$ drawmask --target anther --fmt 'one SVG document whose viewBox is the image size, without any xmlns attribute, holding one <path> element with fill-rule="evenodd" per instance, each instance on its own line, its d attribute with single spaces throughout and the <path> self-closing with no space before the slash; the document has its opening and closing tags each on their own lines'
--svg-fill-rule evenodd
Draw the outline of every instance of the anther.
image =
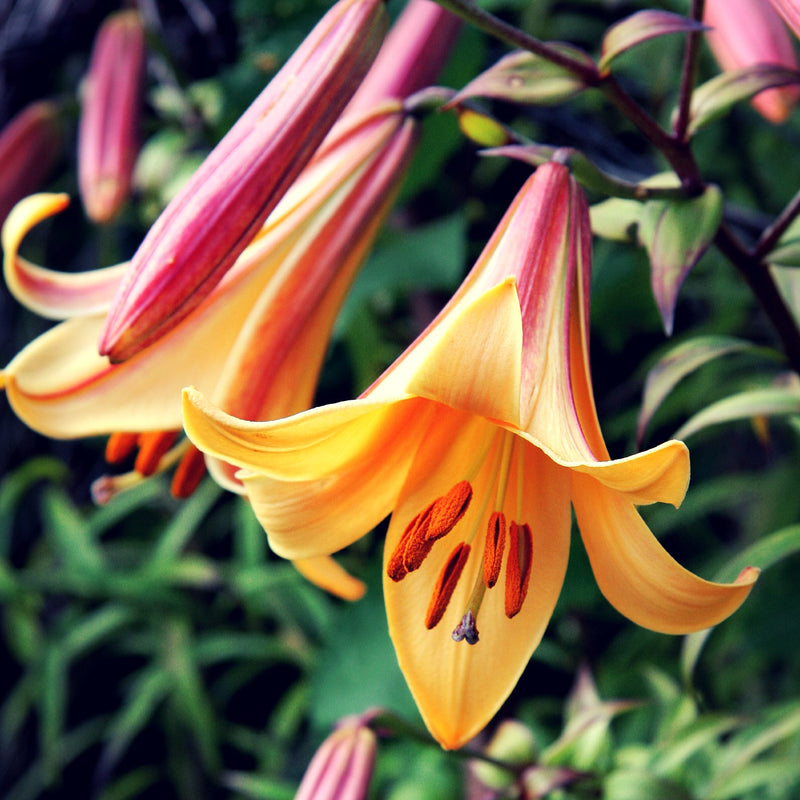
<svg viewBox="0 0 800 800">
<path fill-rule="evenodd" d="M 139 451 L 134 466 L 136 471 L 144 476 L 149 476 L 155 473 L 161 459 L 171 448 L 178 436 L 178 430 L 151 432 L 139 434 L 138 439 Z"/>
<path fill-rule="evenodd" d="M 387 564 L 387 574 L 393 581 L 400 581 L 411 571 L 419 567 L 432 547 L 433 542 L 428 543 L 426 535 L 430 517 L 430 505 L 423 511 L 416 515 L 406 527 Z"/>
<path fill-rule="evenodd" d="M 509 551 L 506 566 L 505 605 L 505 613 L 508 618 L 513 618 L 521 609 L 527 594 L 531 575 L 533 546 L 531 528 L 527 523 L 520 525 L 512 521 L 509 527 Z"/>
<path fill-rule="evenodd" d="M 188 498 L 196 490 L 206 473 L 205 459 L 204 454 L 192 445 L 182 456 L 173 475 L 171 483 L 171 494 L 178 499 Z"/>
<path fill-rule="evenodd" d="M 428 630 L 433 629 L 441 620 L 451 599 L 469 555 L 470 547 L 467 543 L 461 542 L 452 552 L 438 577 L 425 617 L 425 625 Z"/>
<path fill-rule="evenodd" d="M 428 538 L 434 541 L 449 533 L 466 513 L 472 498 L 472 487 L 468 481 L 462 480 L 454 485 L 446 494 L 436 500 L 429 506 L 430 514 L 430 522 L 427 532 Z"/>
<path fill-rule="evenodd" d="M 505 515 L 501 512 L 493 512 L 488 522 L 483 567 L 483 580 L 487 588 L 493 588 L 499 577 L 501 567 L 506 535 L 506 522 Z"/>
<path fill-rule="evenodd" d="M 134 433 L 117 432 L 112 434 L 107 441 L 105 452 L 105 459 L 108 464 L 118 464 L 126 459 L 133 454 L 137 446 L 138 434 Z"/>
<path fill-rule="evenodd" d="M 476 626 L 476 620 L 472 611 L 468 610 L 464 615 L 458 626 L 454 629 L 451 635 L 452 639 L 456 642 L 465 641 L 471 645 L 477 644 L 479 640 L 479 633 Z"/>
</svg>

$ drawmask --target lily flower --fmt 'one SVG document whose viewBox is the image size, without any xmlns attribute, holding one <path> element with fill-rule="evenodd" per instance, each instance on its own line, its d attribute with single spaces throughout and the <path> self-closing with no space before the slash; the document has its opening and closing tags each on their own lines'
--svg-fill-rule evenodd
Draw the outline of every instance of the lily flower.
<svg viewBox="0 0 800 800">
<path fill-rule="evenodd" d="M 460 289 L 423 333 L 359 399 L 314 409 L 277 422 L 253 422 L 226 415 L 195 389 L 185 390 L 184 425 L 189 438 L 204 451 L 242 467 L 239 476 L 275 553 L 291 559 L 331 554 L 360 538 L 391 512 L 383 559 L 383 584 L 389 627 L 401 668 L 429 730 L 445 748 L 458 748 L 483 728 L 508 696 L 544 633 L 562 586 L 568 559 L 572 504 L 598 585 L 608 600 L 632 621 L 656 631 L 679 633 L 706 628 L 729 616 L 745 599 L 758 572 L 750 569 L 731 585 L 707 582 L 680 566 L 657 541 L 636 510 L 636 504 L 681 502 L 689 480 L 688 450 L 677 440 L 633 456 L 611 460 L 603 440 L 593 401 L 588 360 L 588 313 L 591 233 L 586 196 L 562 164 L 550 163 L 539 167 L 523 187 Z"/>
<path fill-rule="evenodd" d="M 704 9 L 703 20 L 711 29 L 706 34 L 710 48 L 723 70 L 732 71 L 761 63 L 778 65 L 797 70 L 798 64 L 792 39 L 780 16 L 768 0 L 707 0 Z M 771 122 L 778 123 L 784 122 L 800 96 L 800 89 L 796 86 L 785 86 L 765 90 L 756 95 L 751 102 L 755 109 Z"/>
<path fill-rule="evenodd" d="M 0 162 L 2 169 L 0 176 L 0 223 L 5 219 L 15 204 L 27 195 L 39 190 L 60 156 L 63 135 L 57 103 L 49 101 L 36 101 L 24 108 L 0 131 Z"/>
<path fill-rule="evenodd" d="M 57 439 L 112 434 L 106 451 L 109 462 L 118 463 L 138 449 L 134 474 L 102 478 L 93 488 L 100 502 L 146 476 L 178 464 L 171 487 L 177 496 L 188 496 L 205 472 L 206 460 L 218 482 L 232 491 L 243 491 L 229 464 L 206 458 L 178 436 L 181 426 L 180 389 L 195 382 L 231 412 L 256 418 L 287 416 L 310 406 L 335 316 L 393 200 L 412 157 L 418 136 L 418 122 L 399 99 L 388 99 L 369 112 L 349 113 L 339 122 L 231 270 L 197 309 L 154 345 L 123 364 L 111 364 L 96 352 L 96 339 L 128 264 L 80 273 L 61 273 L 30 263 L 18 251 L 28 230 L 65 207 L 69 200 L 64 195 L 35 195 L 18 204 L 3 229 L 6 284 L 18 300 L 44 317 L 67 320 L 33 341 L 0 374 L 0 381 L 16 414 L 33 429 Z M 400 19 L 418 18 L 415 37 L 388 40 L 375 65 L 398 59 L 420 37 L 430 44 L 430 70 L 439 70 L 441 33 L 459 24 L 455 17 L 442 10 L 431 16 L 429 0 L 413 0 Z M 294 562 L 307 578 L 351 600 L 363 592 L 363 586 L 328 558 Z M 434 77 L 434 72 L 418 75 L 423 84 Z M 379 101 L 373 84 L 371 98 Z"/>
<path fill-rule="evenodd" d="M 325 15 L 308 37 L 210 154 L 159 217 L 136 252 L 114 300 L 99 337 L 99 351 L 115 362 L 127 360 L 166 334 L 204 300 L 231 267 L 316 150 L 369 69 L 385 32 L 386 14 L 382 0 L 340 0 Z"/>
<path fill-rule="evenodd" d="M 78 180 L 81 195 L 88 218 L 99 223 L 108 222 L 118 213 L 129 193 L 131 178 L 138 151 L 138 127 L 144 69 L 145 46 L 144 27 L 137 11 L 128 10 L 112 14 L 102 25 L 95 40 L 89 69 L 84 88 L 79 129 L 78 160 Z"/>
</svg>

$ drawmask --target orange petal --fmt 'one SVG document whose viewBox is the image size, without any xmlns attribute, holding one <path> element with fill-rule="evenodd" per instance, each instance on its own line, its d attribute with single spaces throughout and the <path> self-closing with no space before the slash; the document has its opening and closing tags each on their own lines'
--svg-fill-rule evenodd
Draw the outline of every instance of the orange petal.
<svg viewBox="0 0 800 800">
<path fill-rule="evenodd" d="M 484 525 L 472 543 L 472 550 L 441 622 L 431 630 L 425 628 L 425 617 L 434 585 L 453 547 L 475 524 L 495 474 L 489 467 L 475 481 L 475 500 L 454 531 L 436 544 L 418 571 L 395 583 L 384 573 L 384 589 L 390 632 L 402 670 L 429 730 L 444 748 L 459 748 L 479 732 L 490 720 L 510 694 L 543 635 L 563 584 L 569 549 L 570 519 L 568 474 L 537 449 L 519 442 L 511 470 L 504 514 L 530 523 L 533 536 L 533 558 L 530 591 L 519 613 L 511 619 L 506 616 L 503 580 L 485 594 L 477 616 L 478 643 L 454 642 L 450 635 L 465 613 L 475 581 L 483 582 Z M 463 476 L 463 463 L 471 461 L 470 450 L 491 426 L 482 420 L 465 423 L 455 417 L 453 424 L 443 424 L 453 446 L 447 450 L 441 436 L 426 438 L 419 452 L 420 470 L 415 461 L 392 520 L 386 542 L 384 562 L 397 545 L 405 525 L 419 509 Z M 438 468 L 432 472 L 426 464 L 436 462 Z"/>
<path fill-rule="evenodd" d="M 313 558 L 301 559 L 292 562 L 294 567 L 307 579 L 322 589 L 343 599 L 353 601 L 361 599 L 367 590 L 364 583 L 351 575 L 333 559 L 327 555 Z"/>
<path fill-rule="evenodd" d="M 626 496 L 603 486 L 589 476 L 573 475 L 573 502 L 582 537 L 599 587 L 608 600 L 623 614 L 638 624 L 659 632 L 680 634 L 711 627 L 733 613 L 747 597 L 758 574 L 758 570 L 747 570 L 732 585 L 706 581 L 686 569 L 671 557 L 655 538 Z"/>
</svg>

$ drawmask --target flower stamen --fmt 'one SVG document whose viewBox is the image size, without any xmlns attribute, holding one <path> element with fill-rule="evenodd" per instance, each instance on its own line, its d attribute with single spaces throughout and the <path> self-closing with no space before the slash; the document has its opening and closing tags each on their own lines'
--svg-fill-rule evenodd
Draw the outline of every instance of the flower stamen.
<svg viewBox="0 0 800 800">
<path fill-rule="evenodd" d="M 155 473 L 163 456 L 168 452 L 177 439 L 179 431 L 175 430 L 150 432 L 139 434 L 138 439 L 139 451 L 137 455 L 134 467 L 137 472 L 144 476 L 149 476 Z"/>
<path fill-rule="evenodd" d="M 499 577 L 504 549 L 506 534 L 506 518 L 502 512 L 493 512 L 488 522 L 483 565 L 483 580 L 486 588 L 493 588 Z"/>
<path fill-rule="evenodd" d="M 511 620 L 521 609 L 527 594 L 531 575 L 533 546 L 531 529 L 528 523 L 519 524 L 512 521 L 509 527 L 509 552 L 506 567 L 505 602 L 505 614 Z"/>
<path fill-rule="evenodd" d="M 456 546 L 439 575 L 425 617 L 425 625 L 428 630 L 433 629 L 441 620 L 447 608 L 467 560 L 471 547 L 462 541 Z"/>
<path fill-rule="evenodd" d="M 118 464 L 125 460 L 133 454 L 137 446 L 139 434 L 127 432 L 115 432 L 109 438 L 106 445 L 105 454 L 105 459 L 108 464 Z"/>
</svg>

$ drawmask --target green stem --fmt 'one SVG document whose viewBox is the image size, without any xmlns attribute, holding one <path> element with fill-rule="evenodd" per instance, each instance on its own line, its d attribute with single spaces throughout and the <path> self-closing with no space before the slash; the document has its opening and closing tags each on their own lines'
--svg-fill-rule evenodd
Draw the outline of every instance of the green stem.
<svg viewBox="0 0 800 800">
<path fill-rule="evenodd" d="M 691 98 L 696 78 L 700 48 L 701 32 L 690 32 L 687 36 L 686 46 L 682 71 L 677 113 L 674 128 L 674 139 L 679 142 L 686 142 L 690 112 Z M 690 17 L 698 22 L 702 22 L 705 4 L 704 0 L 692 0 Z"/>
</svg>

